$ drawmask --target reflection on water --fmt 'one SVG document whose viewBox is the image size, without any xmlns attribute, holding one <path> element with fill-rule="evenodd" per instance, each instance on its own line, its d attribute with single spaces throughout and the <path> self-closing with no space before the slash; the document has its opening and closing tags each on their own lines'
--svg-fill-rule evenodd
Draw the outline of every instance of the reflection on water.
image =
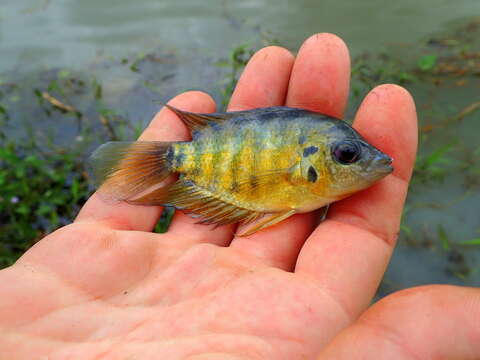
<svg viewBox="0 0 480 360">
<path fill-rule="evenodd" d="M 46 0 L 24 1 L 3 0 L 0 15 L 0 71 L 2 75 L 4 102 L 12 106 L 9 123 L 11 136 L 20 136 L 31 123 L 22 121 L 34 118 L 56 140 L 68 144 L 77 135 L 78 118 L 65 116 L 59 121 L 59 112 L 44 104 L 39 107 L 33 88 L 49 89 L 82 111 L 83 122 L 101 115 L 128 119 L 137 129 L 145 125 L 159 107 L 158 100 L 164 101 L 179 92 L 194 88 L 210 91 L 219 101 L 221 89 L 225 88 L 231 68 L 217 66 L 218 59 L 227 57 L 232 48 L 244 43 L 259 46 L 265 41 L 278 40 L 281 44 L 294 49 L 310 34 L 325 31 L 337 33 L 345 39 L 354 54 L 385 51 L 393 58 L 401 59 L 406 72 L 416 65 L 419 56 L 433 52 L 440 54 L 443 48 L 463 61 L 478 62 L 480 58 L 469 48 L 451 47 L 435 42 L 419 50 L 421 40 L 432 34 L 439 34 L 452 24 L 466 22 L 465 17 L 480 13 L 480 2 L 476 0 L 445 1 L 441 0 L 388 2 L 377 0 L 323 0 L 257 0 L 235 1 L 206 0 L 202 1 L 115 0 L 103 1 Z M 473 111 L 463 118 L 451 121 L 461 110 L 478 101 L 479 79 L 474 73 L 424 76 L 416 73 L 418 80 L 406 83 L 419 105 L 421 133 L 420 161 L 428 165 L 428 173 L 419 171 L 409 197 L 403 224 L 400 242 L 386 276 L 381 294 L 411 285 L 435 282 L 480 285 L 480 247 L 457 247 L 456 242 L 479 238 L 480 170 L 476 159 L 480 156 L 478 114 Z M 81 78 L 84 84 L 76 83 L 62 93 L 55 87 L 71 78 Z M 382 75 L 366 73 L 370 85 L 383 81 Z M 451 144 L 439 161 L 433 155 L 440 147 Z M 92 93 L 97 91 L 100 83 L 102 97 L 92 102 Z M 358 105 L 359 98 L 352 97 L 351 110 Z M 444 180 L 430 180 L 435 173 Z"/>
</svg>

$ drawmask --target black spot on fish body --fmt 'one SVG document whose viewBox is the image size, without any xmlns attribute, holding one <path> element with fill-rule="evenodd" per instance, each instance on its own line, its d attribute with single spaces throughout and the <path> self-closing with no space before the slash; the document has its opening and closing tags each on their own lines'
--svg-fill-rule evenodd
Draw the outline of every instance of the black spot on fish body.
<svg viewBox="0 0 480 360">
<path fill-rule="evenodd" d="M 313 183 L 317 181 L 318 177 L 318 175 L 314 167 L 312 166 L 310 166 L 308 170 L 308 174 L 307 175 L 308 181 L 312 182 Z"/>
<path fill-rule="evenodd" d="M 306 136 L 302 135 L 301 135 L 298 140 L 298 143 L 299 145 L 303 145 L 306 141 Z"/>
<path fill-rule="evenodd" d="M 194 166 L 199 166 L 201 162 L 201 158 L 203 153 L 204 147 L 204 141 L 195 141 L 197 142 L 192 142 L 193 148 L 193 160 L 192 158 Z"/>
<path fill-rule="evenodd" d="M 310 147 L 306 147 L 303 151 L 303 156 L 306 157 L 310 156 L 310 155 L 314 154 L 319 151 L 318 147 L 314 146 L 308 146 Z"/>
<path fill-rule="evenodd" d="M 174 151 L 172 147 L 170 146 L 167 151 L 165 156 L 166 160 L 171 167 L 174 157 Z"/>
<path fill-rule="evenodd" d="M 172 151 L 171 154 L 167 152 L 167 161 L 169 156 L 170 158 L 171 156 L 171 163 L 172 167 L 177 168 L 181 166 L 185 160 L 186 155 L 185 157 L 184 148 L 180 146 L 176 148 L 176 151 Z"/>
</svg>

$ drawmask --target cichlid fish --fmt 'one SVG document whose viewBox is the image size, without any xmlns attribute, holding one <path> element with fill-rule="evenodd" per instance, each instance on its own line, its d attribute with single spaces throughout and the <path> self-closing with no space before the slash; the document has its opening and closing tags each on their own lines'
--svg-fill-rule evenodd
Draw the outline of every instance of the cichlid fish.
<svg viewBox="0 0 480 360">
<path fill-rule="evenodd" d="M 239 222 L 252 224 L 241 236 L 248 235 L 279 222 L 296 213 L 308 212 L 344 198 L 371 185 L 393 171 L 391 158 L 365 141 L 360 134 L 345 122 L 322 114 L 300 109 L 285 107 L 260 108 L 246 111 L 204 114 L 188 112 L 166 105 L 171 110 L 182 119 L 192 133 L 192 141 L 164 142 L 159 141 L 143 142 L 109 142 L 99 147 L 92 155 L 91 161 L 97 183 L 102 185 L 100 193 L 116 200 L 122 200 L 132 204 L 173 206 L 199 218 L 199 223 L 220 225 Z M 165 179 L 175 173 L 181 175 L 175 183 L 165 184 Z"/>
</svg>

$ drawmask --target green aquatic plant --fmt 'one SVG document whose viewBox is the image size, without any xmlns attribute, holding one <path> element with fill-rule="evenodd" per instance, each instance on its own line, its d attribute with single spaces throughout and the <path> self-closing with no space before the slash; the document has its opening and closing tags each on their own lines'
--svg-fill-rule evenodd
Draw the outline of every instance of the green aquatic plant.
<svg viewBox="0 0 480 360">
<path fill-rule="evenodd" d="M 458 242 L 459 245 L 466 246 L 480 246 L 480 238 L 473 238 L 475 239 L 466 240 Z"/>
<path fill-rule="evenodd" d="M 448 170 L 448 166 L 452 163 L 451 159 L 447 157 L 447 154 L 454 150 L 455 144 L 448 144 L 438 148 L 427 155 L 420 154 L 417 158 L 414 170 L 412 181 L 413 182 L 427 183 L 431 181 L 442 181 L 446 175 Z"/>
<path fill-rule="evenodd" d="M 228 70 L 226 77 L 222 82 L 220 91 L 221 95 L 221 103 L 223 107 L 226 107 L 229 101 L 235 87 L 238 81 L 239 76 L 241 72 L 246 65 L 249 60 L 254 54 L 254 50 L 251 45 L 247 44 L 242 44 L 232 49 L 227 60 L 217 62 L 217 66 L 226 67 Z"/>
<path fill-rule="evenodd" d="M 47 233 L 62 225 L 69 223 L 90 193 L 81 161 L 74 153 L 62 153 L 50 152 L 41 154 L 38 148 L 24 147 L 14 143 L 0 145 L 0 268 L 10 265 L 28 248 Z"/>
<path fill-rule="evenodd" d="M 439 239 L 443 250 L 445 251 L 449 251 L 451 248 L 451 242 L 445 231 L 444 227 L 440 224 L 437 226 L 438 238 Z"/>
<path fill-rule="evenodd" d="M 3 105 L 0 104 L 0 116 L 3 120 L 7 120 L 9 119 L 9 115 L 6 109 Z"/>
<path fill-rule="evenodd" d="M 430 71 L 434 69 L 437 63 L 438 56 L 431 54 L 422 56 L 418 61 L 417 64 L 420 70 L 425 71 Z"/>
<path fill-rule="evenodd" d="M 386 83 L 392 83 L 402 85 L 408 84 L 417 81 L 416 75 L 396 58 L 394 58 L 387 54 L 372 55 L 367 53 L 355 57 L 352 61 L 352 68 L 351 72 L 352 80 L 352 92 L 355 97 L 362 98 L 366 93 L 379 84 Z"/>
</svg>

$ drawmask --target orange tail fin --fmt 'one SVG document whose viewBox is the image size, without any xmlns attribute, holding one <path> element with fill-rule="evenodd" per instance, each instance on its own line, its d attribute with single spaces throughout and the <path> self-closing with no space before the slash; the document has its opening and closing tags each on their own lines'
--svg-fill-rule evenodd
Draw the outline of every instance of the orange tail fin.
<svg viewBox="0 0 480 360">
<path fill-rule="evenodd" d="M 170 164 L 173 157 L 172 142 L 145 142 L 139 141 L 137 142 L 109 142 L 99 147 L 90 157 L 90 164 L 96 186 L 101 186 L 99 190 L 100 194 L 108 199 L 121 200 L 129 200 L 143 194 L 151 189 L 156 189 L 171 173 Z"/>
</svg>

